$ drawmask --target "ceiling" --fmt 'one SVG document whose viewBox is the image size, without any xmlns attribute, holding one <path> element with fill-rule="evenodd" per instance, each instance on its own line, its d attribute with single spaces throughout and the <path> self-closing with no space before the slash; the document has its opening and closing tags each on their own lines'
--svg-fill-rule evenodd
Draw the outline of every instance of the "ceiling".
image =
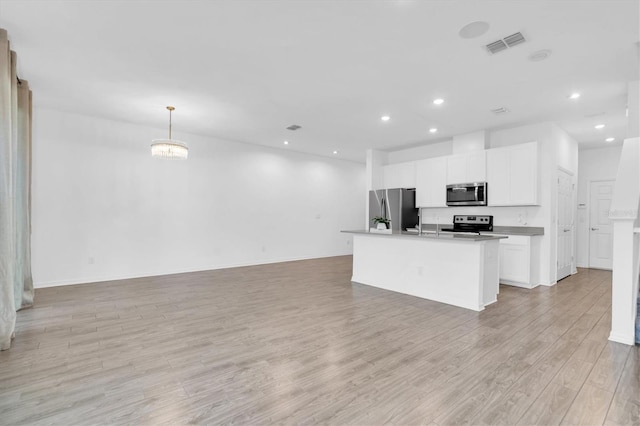
<svg viewBox="0 0 640 426">
<path fill-rule="evenodd" d="M 639 0 L 402 1 L 326 0 L 110 1 L 0 0 L 0 27 L 8 29 L 12 48 L 18 52 L 18 75 L 31 83 L 36 107 L 51 108 L 156 127 L 164 138 L 168 119 L 165 105 L 174 105 L 174 136 L 191 133 L 364 162 L 366 148 L 393 150 L 450 139 L 453 135 L 547 121 L 555 121 L 584 147 L 606 146 L 605 137 L 615 137 L 618 142 L 626 136 L 627 81 L 638 80 Z M 493 55 L 488 54 L 484 45 L 519 31 L 528 41 Z M 474 21 L 486 21 L 490 27 L 484 35 L 467 39 L 459 37 L 459 29 Z M 543 48 L 552 51 L 548 59 L 534 63 L 527 58 Z M 496 116 L 491 109 L 506 107 L 510 112 Z M 566 98 L 575 90 L 582 94 L 578 101 Z M 292 123 L 303 127 L 296 131 L 285 130 Z M 437 97 L 446 101 L 438 107 L 431 102 Z M 607 125 L 602 131 L 593 128 L 599 123 Z M 392 118 L 385 123 L 379 119 L 385 114 Z"/>
</svg>

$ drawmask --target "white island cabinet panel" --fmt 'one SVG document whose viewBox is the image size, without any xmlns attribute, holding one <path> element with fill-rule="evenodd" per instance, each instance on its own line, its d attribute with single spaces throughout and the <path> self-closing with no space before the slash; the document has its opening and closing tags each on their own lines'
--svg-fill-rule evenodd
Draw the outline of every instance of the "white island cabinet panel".
<svg viewBox="0 0 640 426">
<path fill-rule="evenodd" d="M 360 232 L 353 232 L 353 274 L 351 281 L 481 312 L 488 305 L 497 302 L 499 275 L 499 240 L 494 237 L 483 241 L 466 240 L 452 235 L 439 237 L 371 234 Z"/>
<path fill-rule="evenodd" d="M 446 207 L 446 176 L 447 164 L 446 157 L 437 157 L 428 159 L 422 160 L 416 162 L 416 207 Z"/>
<path fill-rule="evenodd" d="M 537 142 L 517 145 L 487 150 L 487 159 L 488 205 L 493 206 L 503 206 L 534 205 L 538 204 L 538 153 Z"/>
<path fill-rule="evenodd" d="M 415 162 L 411 161 L 412 162 L 407 162 L 387 165 L 382 167 L 383 174 L 384 189 L 399 188 L 415 188 L 416 184 L 416 167 Z"/>
</svg>

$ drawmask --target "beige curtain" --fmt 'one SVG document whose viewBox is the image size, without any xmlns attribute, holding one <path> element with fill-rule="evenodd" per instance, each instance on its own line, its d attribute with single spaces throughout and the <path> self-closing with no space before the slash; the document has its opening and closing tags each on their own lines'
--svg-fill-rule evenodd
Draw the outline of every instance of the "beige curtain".
<svg viewBox="0 0 640 426">
<path fill-rule="evenodd" d="M 7 350 L 15 333 L 16 311 L 32 305 L 34 295 L 30 259 L 30 229 L 31 145 L 31 94 L 27 81 L 20 81 L 16 73 L 17 55 L 10 48 L 7 32 L 0 28 L 0 350 Z"/>
</svg>

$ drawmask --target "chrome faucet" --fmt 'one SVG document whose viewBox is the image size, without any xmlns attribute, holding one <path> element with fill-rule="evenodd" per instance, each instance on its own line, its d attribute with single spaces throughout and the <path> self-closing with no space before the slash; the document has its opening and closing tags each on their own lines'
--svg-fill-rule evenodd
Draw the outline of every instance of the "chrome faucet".
<svg viewBox="0 0 640 426">
<path fill-rule="evenodd" d="M 418 235 L 421 236 L 422 234 L 422 210 L 420 207 L 418 210 L 419 221 L 418 226 Z"/>
</svg>

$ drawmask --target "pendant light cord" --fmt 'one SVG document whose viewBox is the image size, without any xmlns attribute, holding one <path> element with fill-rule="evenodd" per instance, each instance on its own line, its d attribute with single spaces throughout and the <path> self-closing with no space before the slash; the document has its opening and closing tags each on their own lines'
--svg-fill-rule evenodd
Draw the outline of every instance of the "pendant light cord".
<svg viewBox="0 0 640 426">
<path fill-rule="evenodd" d="M 169 120 L 169 140 L 171 140 L 172 132 L 172 111 L 175 110 L 175 107 L 171 106 L 167 106 L 166 109 L 169 110 L 170 115 Z"/>
</svg>

